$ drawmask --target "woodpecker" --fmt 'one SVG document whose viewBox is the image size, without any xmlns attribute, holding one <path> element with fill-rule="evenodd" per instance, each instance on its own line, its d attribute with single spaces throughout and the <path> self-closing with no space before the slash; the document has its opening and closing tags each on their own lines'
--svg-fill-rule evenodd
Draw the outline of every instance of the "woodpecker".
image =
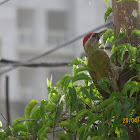
<svg viewBox="0 0 140 140">
<path fill-rule="evenodd" d="M 111 63 L 110 59 L 105 51 L 99 48 L 99 40 L 102 35 L 107 31 L 105 30 L 102 31 L 98 33 L 90 33 L 85 36 L 83 40 L 83 46 L 88 58 L 88 67 L 90 68 L 89 73 L 95 83 L 98 83 L 102 77 L 106 77 L 112 80 L 113 83 L 116 84 L 116 81 L 119 77 L 118 69 L 117 66 L 112 63 Z"/>
</svg>

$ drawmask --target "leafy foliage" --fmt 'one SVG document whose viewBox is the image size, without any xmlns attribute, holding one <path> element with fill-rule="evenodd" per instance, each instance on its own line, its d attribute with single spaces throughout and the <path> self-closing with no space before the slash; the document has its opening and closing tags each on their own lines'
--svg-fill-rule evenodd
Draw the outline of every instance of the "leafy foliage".
<svg viewBox="0 0 140 140">
<path fill-rule="evenodd" d="M 112 51 L 111 60 L 115 65 L 116 61 L 116 57 L 120 65 L 125 69 L 125 64 L 123 60 L 124 54 L 128 52 L 127 66 L 130 71 L 135 71 L 137 75 L 128 80 L 121 91 L 117 90 L 111 93 L 108 87 L 113 82 L 105 77 L 103 78 L 96 84 L 93 82 L 87 71 L 90 70 L 87 66 L 87 58 L 83 57 L 82 59 L 78 58 L 74 58 L 69 65 L 73 66 L 72 75 L 67 74 L 62 77 L 57 83 L 56 87 L 52 87 L 52 75 L 50 80 L 47 78 L 47 83 L 48 101 L 44 100 L 40 102 L 33 100 L 26 106 L 25 111 L 25 118 L 21 117 L 14 120 L 12 124 L 9 128 L 4 127 L 0 121 L 0 140 L 17 139 L 29 139 L 33 140 L 36 139 L 41 140 L 50 139 L 48 135 L 51 131 L 53 133 L 53 137 L 57 137 L 61 140 L 72 140 L 76 138 L 76 137 L 80 140 L 86 140 L 89 138 L 92 140 L 103 140 L 101 139 L 110 140 L 115 139 L 128 140 L 128 133 L 125 128 L 128 125 L 133 128 L 132 124 L 127 123 L 123 123 L 123 118 L 134 118 L 139 120 L 140 109 L 138 100 L 140 91 L 140 82 L 133 79 L 137 78 L 140 79 L 140 61 L 139 57 L 140 53 L 140 47 L 136 48 L 131 46 L 131 44 L 127 43 L 116 46 L 115 43 L 125 37 L 127 37 L 126 32 L 121 28 L 120 33 L 115 36 L 112 29 L 108 29 L 103 36 L 103 45 L 106 45 L 107 41 L 111 42 Z M 99 86 L 104 91 L 110 94 L 110 96 L 108 99 L 104 100 L 100 93 Z M 111 13 L 112 7 L 108 7 L 108 9 L 105 15 L 105 22 Z M 135 29 L 131 33 L 140 36 L 140 31 Z M 109 1 L 105 0 L 106 4 Z M 136 124 L 140 121 L 135 121 Z M 61 128 L 61 131 L 56 131 Z"/>
<path fill-rule="evenodd" d="M 81 140 L 86 140 L 89 136 L 92 140 L 97 139 L 114 139 L 116 138 L 124 140 L 128 139 L 128 134 L 125 129 L 126 123 L 123 123 L 123 118 L 130 118 L 134 117 L 137 118 L 136 113 L 138 109 L 137 104 L 138 93 L 140 90 L 140 83 L 132 79 L 139 76 L 140 67 L 137 67 L 138 75 L 134 77 L 127 81 L 123 88 L 121 92 L 116 91 L 111 93 L 107 85 L 112 83 L 109 79 L 103 78 L 99 81 L 97 85 L 93 83 L 90 77 L 87 73 L 88 68 L 87 65 L 87 61 L 86 57 L 81 58 L 76 58 L 71 61 L 70 65 L 73 65 L 73 75 L 67 74 L 60 79 L 57 83 L 57 87 L 52 87 L 52 76 L 50 80 L 47 80 L 48 101 L 44 100 L 40 102 L 33 100 L 26 106 L 25 111 L 25 118 L 19 118 L 15 119 L 12 125 L 4 130 L 1 124 L 0 135 L 1 139 L 17 138 L 22 139 L 33 139 L 36 137 L 40 140 L 50 139 L 47 134 L 51 131 L 56 133 L 55 137 L 58 137 L 63 140 L 72 140 L 76 137 Z M 103 44 L 105 45 L 108 40 L 112 43 L 112 57 L 113 62 L 117 54 L 119 57 L 119 63 L 123 66 L 123 55 L 127 50 L 129 54 L 128 60 L 130 64 L 129 67 L 132 67 L 133 64 L 138 65 L 136 64 L 139 54 L 139 48 L 135 48 L 128 44 L 123 44 L 115 47 L 115 42 L 116 42 L 125 36 L 125 32 L 121 32 L 115 37 L 112 29 L 108 29 L 103 37 Z M 104 101 L 98 90 L 99 85 L 102 89 L 110 94 L 110 97 Z M 61 128 L 61 132 L 57 133 L 55 129 L 57 127 Z M 137 30 L 132 32 L 132 34 L 140 35 Z M 120 50 L 120 54 L 116 53 Z M 65 114 L 69 114 L 68 116 Z"/>
<path fill-rule="evenodd" d="M 112 12 L 112 6 L 109 6 L 105 14 L 105 17 L 104 18 L 106 23 L 107 18 L 109 17 Z"/>
</svg>

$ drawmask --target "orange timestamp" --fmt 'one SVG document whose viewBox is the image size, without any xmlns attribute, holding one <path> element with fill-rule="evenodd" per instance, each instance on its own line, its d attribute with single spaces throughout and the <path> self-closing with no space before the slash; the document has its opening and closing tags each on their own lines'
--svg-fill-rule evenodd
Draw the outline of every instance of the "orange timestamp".
<svg viewBox="0 0 140 140">
<path fill-rule="evenodd" d="M 139 118 L 123 118 L 123 123 L 139 123 Z"/>
</svg>

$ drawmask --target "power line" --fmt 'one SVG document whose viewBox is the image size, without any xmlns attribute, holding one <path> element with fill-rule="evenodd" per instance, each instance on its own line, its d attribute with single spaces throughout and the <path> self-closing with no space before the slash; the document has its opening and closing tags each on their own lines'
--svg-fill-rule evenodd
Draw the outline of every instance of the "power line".
<svg viewBox="0 0 140 140">
<path fill-rule="evenodd" d="M 48 63 L 44 62 L 46 63 L 41 62 L 37 63 L 28 63 L 30 64 L 23 63 L 19 61 L 12 60 L 6 59 L 1 59 L 0 62 L 0 67 L 7 67 L 11 66 L 16 67 L 16 66 L 25 67 L 33 68 L 44 67 L 56 67 L 69 66 L 67 65 L 71 62 L 46 62 Z"/>
<path fill-rule="evenodd" d="M 35 56 L 28 59 L 22 62 L 22 63 L 26 63 L 27 64 L 33 61 L 43 57 L 49 54 L 51 54 L 51 53 L 56 51 L 57 50 L 67 46 L 68 45 L 78 40 L 83 37 L 90 32 L 94 32 L 108 26 L 112 24 L 112 22 L 109 23 L 105 25 L 100 26 L 94 29 L 79 36 L 68 41 L 62 43 L 58 45 L 55 45 L 52 50 L 51 48 L 50 50 Z M 20 66 L 14 66 L 16 67 L 12 67 L 7 69 L 0 72 L 0 75 L 2 75 L 8 72 L 17 68 L 18 67 Z"/>
<path fill-rule="evenodd" d="M 18 63 L 12 64 L 13 68 L 14 66 L 27 67 L 32 68 L 45 67 L 56 67 L 69 66 L 67 65 L 71 62 L 59 62 L 55 63 L 34 63 L 26 64 Z M 6 66 L 10 65 L 11 67 L 11 64 L 7 64 L 9 65 L 6 64 L 0 64 L 0 67 L 8 67 Z"/>
<path fill-rule="evenodd" d="M 1 2 L 0 1 L 0 5 L 2 5 L 8 2 L 9 1 L 11 0 L 6 0 Z"/>
<path fill-rule="evenodd" d="M 21 61 L 13 60 L 5 59 L 1 59 L 0 62 L 0 67 L 7 67 L 11 66 L 14 67 L 18 66 L 23 67 L 21 66 L 26 67 L 31 67 L 29 68 L 39 67 L 55 67 L 66 66 L 71 62 L 49 62 L 45 63 L 47 62 L 32 63 L 26 64 L 28 63 L 22 63 Z M 81 59 L 83 56 L 86 56 L 86 53 L 82 53 L 80 56 Z M 105 48 L 106 50 L 110 50 L 110 46 L 106 46 Z M 102 46 L 99 48 L 104 50 L 104 47 Z"/>
</svg>

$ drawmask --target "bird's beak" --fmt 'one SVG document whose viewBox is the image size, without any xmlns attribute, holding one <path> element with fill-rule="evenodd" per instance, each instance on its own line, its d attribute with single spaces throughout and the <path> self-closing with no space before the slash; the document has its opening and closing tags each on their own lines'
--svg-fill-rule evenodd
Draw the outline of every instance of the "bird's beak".
<svg viewBox="0 0 140 140">
<path fill-rule="evenodd" d="M 100 38 L 107 30 L 104 30 L 98 33 Z"/>
</svg>

